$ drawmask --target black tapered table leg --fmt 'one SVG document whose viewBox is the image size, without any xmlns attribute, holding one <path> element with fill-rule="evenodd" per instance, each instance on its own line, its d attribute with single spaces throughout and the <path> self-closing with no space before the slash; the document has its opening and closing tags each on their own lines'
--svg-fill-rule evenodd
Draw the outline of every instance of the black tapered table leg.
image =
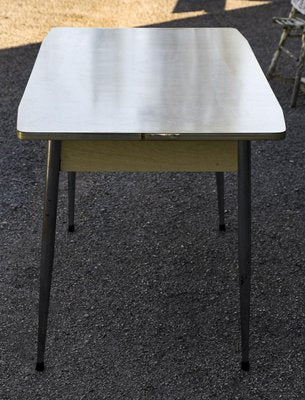
<svg viewBox="0 0 305 400">
<path fill-rule="evenodd" d="M 36 370 L 41 372 L 44 368 L 44 358 L 46 338 L 50 293 L 52 275 L 54 252 L 57 206 L 60 163 L 60 155 L 61 141 L 50 141 L 48 143 L 48 154 L 47 161 L 46 182 L 43 217 L 42 244 L 41 254 L 40 275 L 39 311 L 38 341 Z"/>
<path fill-rule="evenodd" d="M 75 187 L 76 173 L 74 172 L 68 172 L 68 231 L 70 232 L 74 232 L 75 228 L 74 224 L 75 196 Z"/>
<path fill-rule="evenodd" d="M 225 228 L 224 208 L 224 172 L 216 172 L 217 195 L 218 201 L 219 222 L 219 230 L 221 231 L 225 231 L 226 227 Z"/>
<path fill-rule="evenodd" d="M 242 356 L 241 369 L 248 371 L 249 369 L 249 330 L 250 308 L 251 269 L 251 145 L 250 141 L 239 141 L 238 150 L 238 242 L 239 264 L 240 299 L 241 334 L 241 340 Z"/>
</svg>

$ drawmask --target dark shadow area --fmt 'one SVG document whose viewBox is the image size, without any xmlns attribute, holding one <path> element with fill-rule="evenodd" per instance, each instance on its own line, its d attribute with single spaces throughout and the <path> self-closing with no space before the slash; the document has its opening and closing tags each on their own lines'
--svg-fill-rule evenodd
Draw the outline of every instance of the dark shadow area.
<svg viewBox="0 0 305 400">
<path fill-rule="evenodd" d="M 225 10 L 226 0 L 178 0 L 173 10 L 173 13 L 189 12 L 200 11 L 204 11 L 210 13 L 217 13 L 221 12 Z M 250 4 L 251 6 L 251 0 L 248 0 Z M 262 0 L 260 1 L 264 1 L 266 0 Z"/>
<path fill-rule="evenodd" d="M 292 87 L 273 80 L 271 85 L 283 108 L 287 125 L 287 139 L 279 142 L 253 143 L 253 165 L 253 273 L 251 329 L 251 370 L 249 375 L 240 374 L 239 365 L 240 359 L 237 252 L 236 179 L 234 174 L 226 174 L 226 220 L 229 226 L 223 236 L 217 232 L 217 210 L 214 175 L 210 174 L 78 174 L 76 195 L 76 232 L 69 236 L 66 232 L 66 177 L 61 178 L 56 250 L 47 343 L 46 369 L 42 376 L 34 372 L 36 344 L 38 275 L 45 154 L 45 142 L 20 142 L 15 135 L 17 108 L 39 49 L 39 44 L 0 50 L 0 219 L 1 317 L 0 335 L 2 348 L 0 368 L 0 398 L 29 400 L 44 399 L 167 400 L 216 400 L 301 399 L 305 398 L 304 376 L 304 289 L 305 285 L 304 266 L 304 222 L 305 176 L 304 153 L 305 100 L 301 98 L 296 109 L 288 108 Z M 272 24 L 272 16 L 287 14 L 291 4 L 286 0 L 275 1 L 267 5 L 224 11 L 224 1 L 181 1 L 177 3 L 174 13 L 206 9 L 210 14 L 152 25 L 156 27 L 234 27 L 241 31 L 252 47 L 264 71 L 268 67 L 281 31 Z M 285 58 L 282 65 L 291 73 L 290 61 Z"/>
<path fill-rule="evenodd" d="M 34 179 L 34 173 L 28 161 L 32 161 L 43 155 L 38 155 L 29 148 L 32 146 L 25 146 L 16 138 L 16 127 L 17 109 L 25 88 L 39 50 L 40 43 L 0 50 L 0 78 L 1 82 L 0 103 L 0 124 L 1 150 L 0 165 L 1 175 L 0 179 L 3 190 L 3 198 L 5 198 L 4 192 L 10 199 L 14 193 L 10 186 L 17 183 L 9 177 L 12 165 L 20 184 L 25 183 L 22 179 L 23 175 L 26 180 L 30 179 Z M 37 141 L 33 146 L 42 146 Z M 17 145 L 17 151 L 12 151 Z M 23 196 L 21 190 L 19 195 Z"/>
<path fill-rule="evenodd" d="M 16 127 L 17 109 L 28 80 L 41 43 L 24 46 L 0 50 L 0 77 L 1 81 L 0 104 L 0 135 L 2 138 L 1 150 L 5 156 L 0 158 L 0 166 L 2 173 L 6 173 L 11 165 L 18 169 L 18 173 L 22 173 L 22 163 L 20 163 L 21 154 L 12 154 L 11 149 L 20 144 L 15 135 Z"/>
<path fill-rule="evenodd" d="M 1 80 L 1 101 L 5 100 L 7 94 L 7 99 L 16 100 L 16 98 L 21 97 L 25 87 L 37 55 L 40 47 L 40 43 L 35 43 L 24 46 L 9 48 L 0 50 L 0 71 L 2 79 Z M 14 95 L 14 99 L 12 99 L 12 94 Z"/>
<path fill-rule="evenodd" d="M 173 13 L 189 12 L 196 11 L 203 11 L 215 13 L 220 12 L 225 9 L 224 8 L 226 3 L 226 0 L 178 0 L 173 11 Z"/>
</svg>

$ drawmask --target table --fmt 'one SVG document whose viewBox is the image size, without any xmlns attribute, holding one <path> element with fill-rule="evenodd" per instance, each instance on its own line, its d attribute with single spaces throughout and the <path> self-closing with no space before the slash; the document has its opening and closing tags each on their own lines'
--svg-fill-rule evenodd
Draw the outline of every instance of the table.
<svg viewBox="0 0 305 400">
<path fill-rule="evenodd" d="M 17 136 L 22 140 L 48 140 L 48 149 L 41 252 L 37 370 L 43 370 L 54 250 L 59 174 L 68 171 L 69 193 L 69 231 L 74 230 L 75 173 L 97 171 L 191 171 L 216 172 L 220 218 L 220 229 L 224 229 L 223 206 L 223 172 L 238 171 L 238 222 L 242 368 L 249 371 L 249 331 L 251 263 L 251 140 L 276 140 L 285 138 L 285 123 L 282 111 L 247 41 L 235 28 L 136 28 L 126 29 L 70 28 L 53 28 L 42 44 L 31 75 L 18 109 Z"/>
</svg>

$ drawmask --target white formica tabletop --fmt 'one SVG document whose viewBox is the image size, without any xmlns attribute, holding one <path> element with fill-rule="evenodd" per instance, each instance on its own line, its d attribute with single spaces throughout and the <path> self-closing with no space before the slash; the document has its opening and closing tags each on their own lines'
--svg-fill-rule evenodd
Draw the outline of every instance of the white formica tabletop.
<svg viewBox="0 0 305 400">
<path fill-rule="evenodd" d="M 286 128 L 282 110 L 269 85 L 247 41 L 235 28 L 126 28 L 116 29 L 82 28 L 53 28 L 43 42 L 18 110 L 17 131 L 19 139 L 56 139 L 60 140 L 117 139 L 164 139 L 172 137 L 184 140 L 238 140 L 283 139 Z"/>
</svg>

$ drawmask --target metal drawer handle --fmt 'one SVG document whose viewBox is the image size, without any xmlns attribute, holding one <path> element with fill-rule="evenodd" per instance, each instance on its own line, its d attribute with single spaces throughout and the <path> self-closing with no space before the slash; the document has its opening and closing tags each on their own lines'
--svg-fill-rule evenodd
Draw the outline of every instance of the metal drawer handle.
<svg viewBox="0 0 305 400">
<path fill-rule="evenodd" d="M 144 133 L 140 136 L 142 136 L 142 140 L 174 140 L 179 138 L 181 134 L 177 133 L 160 133 L 146 134 Z"/>
</svg>

